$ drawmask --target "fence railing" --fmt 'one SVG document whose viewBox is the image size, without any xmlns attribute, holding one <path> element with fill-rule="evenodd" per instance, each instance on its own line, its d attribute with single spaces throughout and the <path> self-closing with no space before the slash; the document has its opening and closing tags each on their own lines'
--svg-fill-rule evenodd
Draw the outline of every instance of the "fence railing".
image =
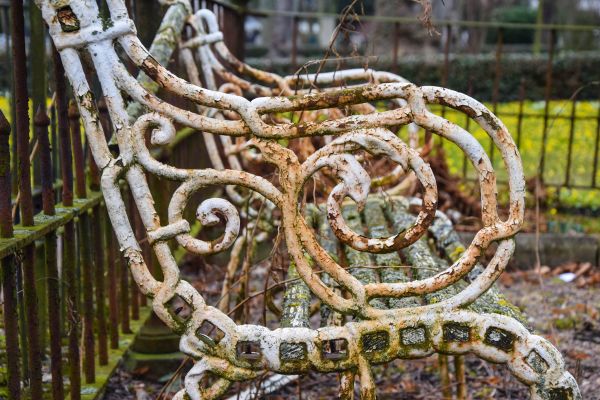
<svg viewBox="0 0 600 400">
<path fill-rule="evenodd" d="M 58 56 L 49 61 L 44 53 L 30 56 L 29 65 L 40 62 L 52 64 L 53 77 L 45 76 L 45 92 L 50 85 L 54 93 L 48 109 L 45 101 L 39 103 L 33 119 L 29 120 L 28 99 L 32 97 L 28 87 L 22 2 L 13 1 L 10 8 L 12 29 L 10 68 L 14 85 L 8 118 L 0 111 L 0 252 L 3 338 L 0 338 L 0 374 L 5 375 L 5 385 L 0 383 L 0 398 L 17 399 L 95 399 L 117 362 L 132 341 L 135 333 L 150 311 L 136 284 L 130 279 L 128 266 L 122 261 L 100 190 L 100 172 L 92 159 L 75 103 L 68 103 L 66 81 Z M 197 161 L 200 136 L 183 134 L 164 154 L 155 154 L 158 159 L 168 158 L 179 165 L 191 165 Z M 108 113 L 101 99 L 98 103 L 100 121 L 108 135 L 112 135 Z M 130 212 L 137 237 L 144 237 L 143 227 L 137 213 Z M 159 267 L 153 268 L 148 242 L 139 241 L 151 269 L 159 275 Z M 129 208 L 135 209 L 128 187 L 122 186 Z M 166 214 L 166 203 L 156 208 Z M 227 18 L 227 11 L 221 11 L 222 18 Z M 48 372 L 52 379 L 43 379 Z"/>
</svg>

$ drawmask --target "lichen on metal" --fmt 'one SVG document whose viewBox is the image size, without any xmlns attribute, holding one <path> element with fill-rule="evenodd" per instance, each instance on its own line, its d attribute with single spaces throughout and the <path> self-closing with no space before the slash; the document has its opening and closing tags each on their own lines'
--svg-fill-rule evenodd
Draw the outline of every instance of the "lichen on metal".
<svg viewBox="0 0 600 400">
<path fill-rule="evenodd" d="M 447 89 L 377 78 L 374 83 L 291 94 L 285 86 L 297 86 L 302 79 L 335 79 L 332 75 L 279 81 L 271 76 L 279 91 L 265 92 L 256 86 L 254 99 L 200 87 L 169 72 L 141 45 L 123 0 L 107 0 L 111 23 L 102 20 L 95 0 L 37 0 L 76 96 L 93 157 L 102 171 L 102 190 L 118 241 L 140 290 L 150 298 L 154 312 L 170 327 L 181 334 L 180 349 L 196 362 L 185 378 L 185 387 L 175 398 L 212 399 L 224 393 L 233 382 L 253 379 L 265 371 L 287 374 L 304 373 L 312 369 L 322 372 L 342 371 L 342 397 L 352 398 L 354 375 L 359 377 L 361 398 L 375 399 L 375 385 L 370 365 L 400 358 L 424 357 L 437 352 L 445 354 L 472 353 L 484 359 L 505 364 L 518 379 L 530 387 L 531 399 L 581 398 L 576 382 L 566 370 L 560 353 L 546 340 L 533 334 L 514 318 L 494 313 L 480 313 L 467 309 L 499 278 L 514 250 L 513 238 L 523 223 L 525 190 L 520 155 L 504 124 L 480 103 L 463 94 Z M 190 236 L 190 224 L 182 216 L 192 196 L 207 185 L 233 185 L 258 194 L 279 210 L 282 235 L 296 272 L 317 299 L 337 313 L 355 318 L 341 326 L 324 326 L 316 329 L 294 322 L 274 330 L 259 325 L 238 325 L 224 312 L 206 303 L 202 295 L 181 277 L 171 247 L 173 241 L 193 253 L 208 255 L 235 246 L 240 229 L 240 211 L 227 199 L 207 199 L 197 207 L 197 217 L 204 225 L 225 221 L 222 239 L 209 242 Z M 299 206 L 305 183 L 316 173 L 327 169 L 337 181 L 327 200 L 327 218 L 337 240 L 353 249 L 378 254 L 395 252 L 418 242 L 434 220 L 438 198 L 434 175 L 420 155 L 389 129 L 412 123 L 460 147 L 478 172 L 481 195 L 483 228 L 451 265 L 413 280 L 360 281 L 321 245 Z M 366 203 L 372 180 L 355 154 L 360 151 L 386 157 L 404 171 L 413 171 L 423 186 L 421 212 L 399 232 L 368 238 L 364 232 L 355 232 L 343 216 L 344 202 L 351 198 L 360 210 Z M 253 148 L 263 162 L 276 167 L 277 183 L 237 168 L 181 169 L 154 159 L 145 144 L 146 133 L 159 146 L 171 142 L 176 124 L 196 129 L 208 135 L 250 138 L 244 145 Z M 509 201 L 506 219 L 499 217 L 495 171 L 481 144 L 470 133 L 428 110 L 427 104 L 441 104 L 464 113 L 485 130 L 499 150 L 508 172 Z M 117 182 L 126 179 L 164 277 L 159 281 L 150 273 L 130 224 Z M 352 107 L 392 99 L 397 107 L 387 110 L 297 123 L 266 118 L 279 113 Z M 119 157 L 114 157 L 109 150 L 82 63 L 82 55 L 88 56 L 102 89 L 119 148 Z M 118 44 L 127 59 L 165 90 L 199 106 L 199 112 L 182 109 L 158 98 L 130 75 L 114 46 Z M 495 254 L 477 277 L 456 291 L 427 304 L 395 303 L 395 299 L 434 295 L 454 285 L 470 273 L 493 242 L 498 244 Z M 160 220 L 145 176 L 149 175 L 180 183 L 170 201 L 167 220 Z M 332 140 L 302 161 L 294 152 L 280 143 L 284 139 L 329 136 Z M 181 318 L 169 311 L 168 304 L 177 296 L 192 309 L 189 318 Z M 148 111 L 131 123 L 126 104 L 133 100 Z M 201 329 L 206 323 L 219 328 L 220 338 L 207 338 Z M 218 378 L 208 387 L 202 384 L 206 372 Z M 383 299 L 394 307 L 373 306 L 373 299 Z M 344 343 L 344 351 L 331 352 L 331 343 Z M 219 47 L 219 34 L 212 32 L 212 40 Z"/>
</svg>

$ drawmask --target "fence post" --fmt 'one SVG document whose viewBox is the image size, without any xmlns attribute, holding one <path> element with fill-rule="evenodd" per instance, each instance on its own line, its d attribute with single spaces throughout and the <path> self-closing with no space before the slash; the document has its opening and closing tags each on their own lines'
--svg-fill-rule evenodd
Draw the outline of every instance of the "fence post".
<svg viewBox="0 0 600 400">
<path fill-rule="evenodd" d="M 52 384 L 52 400 L 64 399 L 64 391 L 62 367 L 61 328 L 61 316 L 60 285 L 56 253 L 57 245 L 56 233 L 52 232 L 45 236 L 44 250 L 45 266 L 47 286 L 47 303 L 48 325 L 50 341 L 50 353 Z M 48 136 L 48 128 L 50 121 L 44 109 L 40 106 L 34 120 L 37 131 L 36 135 L 39 140 L 43 210 L 45 215 L 55 215 L 55 200 L 53 184 L 52 163 L 50 144 Z"/>
<path fill-rule="evenodd" d="M 492 97 L 493 109 L 493 113 L 497 115 L 497 109 L 499 98 L 499 90 L 502 71 L 501 64 L 502 55 L 503 47 L 503 42 L 504 30 L 501 28 L 499 28 L 497 34 L 497 38 L 495 58 L 495 70 L 493 88 Z M 494 159 L 495 147 L 495 143 L 490 138 L 490 160 L 493 167 Z"/>
<path fill-rule="evenodd" d="M 550 33 L 550 39 L 546 71 L 545 101 L 543 124 L 542 145 L 541 152 L 538 175 L 542 183 L 544 181 L 545 161 L 547 138 L 548 133 L 549 111 L 550 102 L 552 90 L 553 66 L 553 59 L 554 55 L 556 30 L 552 29 Z"/>
<path fill-rule="evenodd" d="M 11 27 L 13 66 L 13 76 L 15 91 L 16 121 L 15 119 L 18 166 L 19 207 L 21 218 L 20 222 L 24 226 L 34 226 L 34 215 L 31 185 L 29 151 L 29 125 L 27 79 L 27 68 L 25 46 L 24 17 L 23 2 L 18 0 L 11 0 L 11 13 L 12 23 Z M 38 302 L 36 290 L 35 263 L 34 259 L 35 243 L 23 248 L 22 265 L 27 332 L 30 395 L 33 400 L 41 400 L 43 395 L 42 382 L 40 337 L 38 311 Z"/>
<path fill-rule="evenodd" d="M 96 314 L 98 337 L 97 335 L 99 360 L 99 365 L 108 365 L 108 360 L 107 327 L 105 305 L 105 260 L 104 253 L 105 249 L 103 232 L 104 222 L 103 220 L 104 214 L 100 204 L 93 208 L 92 223 L 92 235 L 94 246 L 95 281 L 96 307 Z"/>
<path fill-rule="evenodd" d="M 296 73 L 298 66 L 297 66 L 298 38 L 298 17 L 294 16 L 292 21 L 291 54 L 291 73 Z"/>
<path fill-rule="evenodd" d="M 20 355 L 18 327 L 18 312 L 16 292 L 16 272 L 14 256 L 10 255 L 2 259 L 0 265 L 2 270 L 3 310 L 6 351 L 8 400 L 17 400 L 21 399 L 20 378 Z M 13 237 L 13 231 L 11 205 L 11 181 L 10 158 L 10 147 L 9 142 L 11 127 L 4 115 L 0 110 L 0 238 L 9 238 Z"/>
</svg>

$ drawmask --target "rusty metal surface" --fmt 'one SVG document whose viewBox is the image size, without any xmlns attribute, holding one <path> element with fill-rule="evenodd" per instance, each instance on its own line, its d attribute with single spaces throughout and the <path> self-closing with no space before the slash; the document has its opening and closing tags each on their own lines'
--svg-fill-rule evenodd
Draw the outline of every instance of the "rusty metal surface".
<svg viewBox="0 0 600 400">
<path fill-rule="evenodd" d="M 196 361 L 185 379 L 185 388 L 175 398 L 207 399 L 219 397 L 233 381 L 252 379 L 265 370 L 287 374 L 303 373 L 309 370 L 344 372 L 342 397 L 350 398 L 354 373 L 360 378 L 362 399 L 375 398 L 375 385 L 370 365 L 400 358 L 424 357 L 433 353 L 454 354 L 473 353 L 486 360 L 507 364 L 510 371 L 530 388 L 531 399 L 581 398 L 575 380 L 564 368 L 562 357 L 548 341 L 529 332 L 515 319 L 497 314 L 481 314 L 465 308 L 490 288 L 503 271 L 514 250 L 513 237 L 522 226 L 524 209 L 524 180 L 519 153 L 505 126 L 482 104 L 461 93 L 438 87 L 418 87 L 410 83 L 391 81 L 275 97 L 258 97 L 251 101 L 241 96 L 202 88 L 177 77 L 155 61 L 139 41 L 122 0 L 107 0 L 111 16 L 109 25 L 100 19 L 96 2 L 89 0 L 37 0 L 73 87 L 92 154 L 102 173 L 101 184 L 110 218 L 122 252 L 141 291 L 150 298 L 156 315 L 181 335 L 180 349 Z M 238 325 L 226 313 L 205 303 L 201 294 L 181 277 L 169 244 L 173 240 L 190 252 L 206 256 L 232 247 L 241 230 L 239 211 L 229 200 L 215 198 L 202 201 L 195 215 L 203 226 L 226 221 L 222 239 L 209 242 L 193 237 L 183 213 L 195 192 L 208 185 L 236 185 L 258 193 L 280 210 L 282 232 L 298 275 L 318 299 L 336 312 L 357 318 L 341 326 L 268 328 L 256 325 Z M 437 201 L 435 178 L 420 154 L 404 143 L 388 128 L 413 123 L 461 147 L 480 175 L 483 228 L 455 263 L 429 277 L 410 281 L 362 283 L 322 248 L 297 204 L 305 183 L 318 171 L 329 167 L 337 181 L 327 201 L 329 223 L 340 242 L 357 250 L 378 253 L 394 252 L 415 242 L 426 232 L 434 217 Z M 364 206 L 372 180 L 354 154 L 360 150 L 389 158 L 406 171 L 413 171 L 424 187 L 422 209 L 409 229 L 383 238 L 369 238 L 351 228 L 341 213 L 342 202 L 349 197 L 360 207 Z M 250 138 L 246 144 L 259 152 L 263 161 L 277 168 L 277 183 L 239 169 L 181 169 L 154 159 L 145 143 L 147 133 L 154 145 L 168 145 L 175 137 L 175 122 L 211 134 Z M 484 129 L 495 144 L 508 170 L 510 201 L 506 219 L 499 218 L 495 172 L 481 144 L 470 133 L 426 109 L 428 104 L 439 104 L 459 110 Z M 371 306 L 370 299 L 428 295 L 450 287 L 471 271 L 488 247 L 498 241 L 496 253 L 478 277 L 453 295 L 432 304 L 384 309 Z M 322 121 L 273 123 L 267 116 L 288 111 L 321 110 L 394 99 L 404 100 L 394 109 Z M 118 184 L 119 178 L 128 181 L 136 207 L 163 274 L 162 282 L 153 277 L 134 234 Z M 114 49 L 117 41 L 130 60 L 163 88 L 202 107 L 207 113 L 190 112 L 172 105 L 147 92 L 127 70 Z M 88 52 L 99 80 L 120 152 L 118 159 L 111 155 L 80 57 L 82 52 Z M 180 183 L 170 200 L 167 221 L 160 221 L 145 175 Z M 302 162 L 294 152 L 280 144 L 279 140 L 315 136 L 332 136 L 331 141 Z M 124 95 L 145 106 L 149 111 L 130 124 Z M 363 348 L 364 338 L 375 334 L 387 337 L 387 345 L 372 354 Z M 169 304 L 176 297 L 191 308 L 191 316 L 182 319 L 170 311 Z M 347 350 L 342 357 L 330 357 L 325 348 L 330 341 L 347 342 Z M 215 341 L 199 330 L 206 321 L 219 328 L 224 336 Z M 219 377 L 209 388 L 200 384 L 207 371 Z M 289 347 L 295 345 L 302 349 L 298 358 L 286 358 Z M 237 118 L 217 118 L 216 113 L 233 113 Z M 326 284 L 316 270 L 325 271 L 331 282 Z M 306 79 L 333 79 L 325 74 Z M 255 352 L 239 351 L 256 344 Z M 347 296 L 332 288 L 334 281 Z"/>
</svg>

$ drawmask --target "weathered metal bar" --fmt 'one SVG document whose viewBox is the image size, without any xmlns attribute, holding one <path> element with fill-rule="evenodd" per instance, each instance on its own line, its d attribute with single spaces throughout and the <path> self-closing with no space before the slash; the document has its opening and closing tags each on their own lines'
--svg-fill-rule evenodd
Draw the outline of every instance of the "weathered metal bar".
<svg viewBox="0 0 600 400">
<path fill-rule="evenodd" d="M 393 39 L 393 43 L 392 66 L 392 72 L 394 73 L 398 73 L 398 62 L 399 50 L 400 28 L 400 24 L 396 22 L 395 24 L 394 22 Z"/>
<path fill-rule="evenodd" d="M 11 0 L 11 20 L 12 60 L 13 64 L 12 67 L 15 101 L 15 109 L 16 113 L 15 126 L 15 134 L 17 150 L 18 170 L 18 187 L 20 195 L 19 210 L 20 208 L 21 223 L 25 226 L 32 226 L 34 222 L 33 217 L 34 213 L 33 208 L 31 185 L 29 154 L 29 119 L 28 104 L 27 69 L 25 43 L 24 20 L 23 2 L 18 0 Z"/>
<path fill-rule="evenodd" d="M 69 373 L 69 386 L 70 398 L 73 400 L 81 400 L 81 390 L 80 353 L 79 340 L 81 325 L 79 310 L 79 304 L 78 281 L 76 273 L 77 258 L 76 243 L 75 224 L 72 219 L 64 226 L 63 241 L 63 256 L 62 273 L 66 287 L 66 300 L 68 327 L 68 351 Z"/>
<path fill-rule="evenodd" d="M 525 89 L 525 79 L 523 76 L 520 81 L 519 88 L 519 102 L 517 118 L 516 144 L 518 149 L 521 149 L 522 130 L 523 120 L 524 103 L 526 94 Z"/>
<path fill-rule="evenodd" d="M 21 265 L 23 277 L 23 284 L 27 329 L 28 353 L 30 397 L 34 400 L 43 400 L 42 375 L 42 351 L 40 341 L 40 326 L 39 321 L 38 298 L 36 288 L 35 257 L 35 245 L 29 245 L 23 249 L 22 256 Z"/>
<path fill-rule="evenodd" d="M 78 198 L 86 198 L 87 196 L 85 169 L 85 164 L 82 143 L 82 139 L 80 127 L 80 114 L 77 106 L 75 102 L 71 101 L 68 108 L 68 114 L 71 136 L 72 152 L 74 161 L 75 173 L 75 193 Z"/>
<path fill-rule="evenodd" d="M 95 284 L 96 313 L 97 331 L 98 355 L 100 365 L 108 365 L 108 332 L 106 316 L 105 295 L 105 269 L 106 265 L 105 260 L 104 253 L 106 249 L 103 230 L 105 226 L 104 217 L 104 211 L 99 205 L 92 210 L 92 236 L 94 260 L 95 272 L 94 270 Z"/>
<path fill-rule="evenodd" d="M 50 125 L 50 121 L 45 111 L 45 108 L 40 107 L 37 111 L 34 121 L 37 139 L 39 143 L 39 152 L 41 168 L 42 202 L 44 214 L 51 216 L 55 215 L 55 204 L 52 171 L 52 164 L 50 144 L 48 134 L 48 126 Z"/>
<path fill-rule="evenodd" d="M 15 258 L 16 266 L 15 270 L 16 274 L 17 303 L 18 309 L 19 333 L 19 338 L 21 353 L 22 378 L 25 383 L 30 377 L 29 365 L 28 330 L 26 316 L 26 311 L 24 295 L 23 270 L 21 267 L 22 261 L 22 256 L 19 258 Z"/>
<path fill-rule="evenodd" d="M 51 104 L 50 109 L 50 122 L 51 120 L 50 129 L 50 143 L 52 143 L 51 149 L 52 151 L 52 160 L 53 170 L 52 175 L 53 181 L 58 178 L 61 174 L 60 168 L 58 140 L 57 129 L 56 101 L 56 100 Z"/>
<path fill-rule="evenodd" d="M 9 145 L 11 128 L 10 124 L 2 112 L 0 110 L 0 237 L 5 238 L 9 238 L 13 236 L 12 214 L 11 205 L 11 167 L 10 163 L 11 159 L 10 144 Z"/>
<path fill-rule="evenodd" d="M 120 312 L 119 312 L 121 319 L 121 332 L 125 334 L 132 333 L 130 325 L 130 294 L 131 290 L 129 280 L 129 272 L 127 268 L 127 264 L 122 257 L 116 257 L 119 275 Z M 118 189 L 126 193 L 122 196 L 126 199 L 130 195 L 126 191 L 126 189 Z M 135 297 L 135 293 L 131 293 L 131 297 Z M 127 199 L 123 202 L 127 204 Z M 134 234 L 132 230 L 132 235 Z"/>
<path fill-rule="evenodd" d="M 68 106 L 66 94 L 66 88 L 63 65 L 59 55 L 54 47 L 53 55 L 55 94 L 55 104 L 57 123 L 58 143 L 61 175 L 62 179 L 62 204 L 68 207 L 73 206 L 73 177 L 72 162 L 71 143 L 69 129 Z"/>
<path fill-rule="evenodd" d="M 52 376 L 52 396 L 54 400 L 64 399 L 64 389 L 62 368 L 61 323 L 60 278 L 58 272 L 58 267 L 56 253 L 57 246 L 56 233 L 53 231 L 44 236 L 44 258 L 47 290 L 48 328 L 50 343 L 50 369 Z M 52 171 L 52 157 L 48 135 L 48 128 L 50 121 L 43 108 L 39 107 L 35 119 L 36 135 L 40 145 L 39 149 L 42 184 L 42 205 L 44 214 L 48 216 L 56 215 Z"/>
<path fill-rule="evenodd" d="M 13 63 L 13 78 L 15 87 L 16 135 L 18 166 L 19 206 L 22 226 L 34 226 L 33 200 L 31 186 L 29 147 L 29 122 L 26 60 L 23 3 L 17 0 L 12 0 L 11 7 L 12 27 L 11 31 Z M 42 382 L 40 336 L 38 312 L 38 301 L 36 289 L 35 256 L 35 245 L 29 245 L 23 249 L 21 266 L 23 277 L 24 302 L 26 313 L 26 324 L 28 368 L 30 395 L 33 400 L 41 400 L 43 395 Z"/>
<path fill-rule="evenodd" d="M 47 69 L 45 45 L 46 41 L 45 33 L 46 29 L 41 12 L 35 5 L 34 0 L 29 0 L 29 10 L 30 31 L 29 50 L 31 74 L 32 110 L 36 111 L 41 107 L 45 109 L 48 92 Z"/>
<path fill-rule="evenodd" d="M 52 384 L 52 400 L 59 400 L 64 399 L 63 369 L 62 362 L 62 347 L 61 343 L 62 335 L 60 287 L 60 277 L 58 271 L 56 249 L 57 251 L 57 242 L 55 233 L 51 233 L 45 236 L 45 245 L 44 243 L 47 284 L 48 323 L 50 340 L 50 355 Z"/>
<path fill-rule="evenodd" d="M 573 146 L 575 131 L 576 114 L 577 104 L 577 99 L 573 98 L 571 102 L 571 107 L 569 127 L 569 135 L 567 147 L 567 161 L 565 175 L 565 186 L 570 188 L 571 180 L 571 172 L 573 152 Z"/>
<path fill-rule="evenodd" d="M 15 258 L 11 255 L 0 258 L 0 267 L 2 271 L 3 313 L 4 332 L 6 345 L 6 359 L 8 400 L 20 400 L 21 396 L 20 355 L 18 324 L 18 315 Z M 11 183 L 10 150 L 9 142 L 11 127 L 4 115 L 0 110 L 0 238 L 9 238 L 13 236 L 13 231 L 11 205 Z"/>
<path fill-rule="evenodd" d="M 78 242 L 80 250 L 80 262 L 82 278 L 83 304 L 83 367 L 86 383 L 95 383 L 95 351 L 94 328 L 94 298 L 93 277 L 94 269 L 92 253 L 90 217 L 87 212 L 80 215 L 78 226 Z"/>
<path fill-rule="evenodd" d="M 556 32 L 553 28 L 550 32 L 549 42 L 548 57 L 546 65 L 545 90 L 544 95 L 545 104 L 544 107 L 544 112 L 542 138 L 539 166 L 538 169 L 539 179 L 544 180 L 545 164 L 547 141 L 550 113 L 550 102 L 552 93 L 553 77 L 553 64 L 555 48 Z"/>
<path fill-rule="evenodd" d="M 117 274 L 117 265 L 119 262 L 119 256 L 115 249 L 114 236 L 108 215 L 104 219 L 105 225 L 104 229 L 106 246 L 107 260 L 108 299 L 110 347 L 112 349 L 118 349 L 119 345 L 119 315 L 118 292 L 119 282 Z"/>
<path fill-rule="evenodd" d="M 497 37 L 495 57 L 494 79 L 492 95 L 492 113 L 497 114 L 498 105 L 499 99 L 499 91 L 502 72 L 502 57 L 503 51 L 504 33 L 504 29 L 500 28 L 497 32 Z M 490 138 L 490 147 L 489 152 L 491 161 L 493 166 L 494 158 L 495 146 L 494 142 Z"/>
<path fill-rule="evenodd" d="M 131 295 L 129 300 L 130 304 L 131 320 L 139 320 L 140 313 L 139 308 L 139 290 L 135 280 L 131 279 L 129 282 Z M 139 224 L 139 217 L 136 211 L 135 201 L 133 197 L 133 193 L 129 189 L 128 198 L 128 204 L 131 217 L 131 224 L 133 229 L 134 235 L 138 232 L 137 227 Z M 139 237 L 136 237 L 136 241 L 139 246 Z M 124 268 L 126 270 L 128 269 Z"/>
<path fill-rule="evenodd" d="M 290 55 L 291 73 L 295 73 L 297 69 L 298 45 L 298 17 L 293 17 L 292 22 L 291 50 Z"/>
<path fill-rule="evenodd" d="M 30 28 L 29 49 L 31 80 L 31 91 L 32 109 L 34 113 L 41 107 L 46 107 L 46 100 L 48 93 L 47 71 L 46 67 L 45 34 L 45 24 L 42 17 L 41 12 L 35 5 L 34 0 L 29 0 L 29 24 Z M 38 158 L 34 158 L 32 162 L 33 178 L 34 187 L 40 184 L 42 172 Z M 38 138 L 34 129 L 34 140 Z M 46 331 L 41 326 L 42 332 Z"/>
</svg>

